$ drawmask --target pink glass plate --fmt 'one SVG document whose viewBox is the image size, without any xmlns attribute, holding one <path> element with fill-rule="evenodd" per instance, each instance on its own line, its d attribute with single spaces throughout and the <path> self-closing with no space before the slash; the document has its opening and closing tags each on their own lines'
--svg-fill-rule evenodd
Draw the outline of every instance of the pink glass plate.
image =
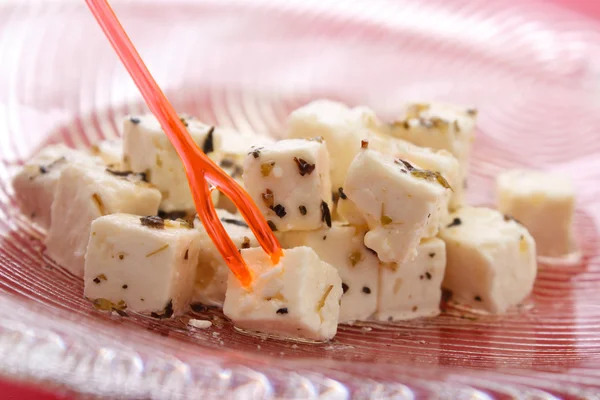
<svg viewBox="0 0 600 400">
<path fill-rule="evenodd" d="M 493 178 L 498 171 L 513 166 L 537 167 L 569 174 L 578 189 L 576 229 L 583 260 L 575 265 L 542 265 L 532 298 L 523 306 L 503 317 L 471 316 L 451 308 L 438 318 L 409 321 L 392 325 L 342 326 L 332 343 L 313 345 L 252 337 L 236 332 L 217 310 L 208 310 L 191 316 L 214 319 L 215 327 L 205 330 L 187 327 L 185 317 L 164 323 L 138 315 L 123 318 L 96 311 L 82 297 L 82 284 L 43 256 L 42 235 L 15 207 L 10 179 L 20 164 L 45 143 L 62 142 L 81 149 L 100 139 L 118 136 L 123 115 L 144 111 L 140 97 L 82 1 L 10 2 L 0 6 L 0 370 L 4 375 L 62 387 L 69 391 L 119 397 L 166 398 L 464 398 L 593 398 L 600 395 L 600 263 L 598 225 L 600 218 L 600 25 L 544 3 L 492 2 L 481 0 L 361 1 L 328 3 L 321 1 L 187 1 L 113 1 L 117 12 L 155 77 L 179 111 L 194 114 L 205 121 L 246 131 L 280 135 L 286 114 L 313 98 L 326 97 L 372 106 L 384 116 L 392 117 L 406 100 L 442 100 L 478 106 L 481 113 L 469 184 L 469 200 L 476 204 L 493 204 Z"/>
</svg>

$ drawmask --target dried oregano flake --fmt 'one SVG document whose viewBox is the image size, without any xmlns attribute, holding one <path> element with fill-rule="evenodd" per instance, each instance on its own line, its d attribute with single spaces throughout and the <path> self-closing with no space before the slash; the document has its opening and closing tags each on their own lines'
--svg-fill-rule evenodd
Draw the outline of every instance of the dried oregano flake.
<svg viewBox="0 0 600 400">
<path fill-rule="evenodd" d="M 272 161 L 271 162 L 263 163 L 260 168 L 261 169 L 261 173 L 263 177 L 268 177 L 273 169 L 275 163 L 276 162 Z"/>
<path fill-rule="evenodd" d="M 324 201 L 322 201 L 321 205 L 322 221 L 325 222 L 328 227 L 332 227 L 331 216 L 328 204 Z"/>
<path fill-rule="evenodd" d="M 173 314 L 173 308 L 172 299 L 170 299 L 161 314 L 154 312 L 151 313 L 151 317 L 161 319 L 170 318 Z"/>
<path fill-rule="evenodd" d="M 311 164 L 306 161 L 302 158 L 294 157 L 294 160 L 299 170 L 299 172 L 301 176 L 305 176 L 306 174 L 310 175 L 314 171 L 315 167 L 316 164 Z"/>
<path fill-rule="evenodd" d="M 142 226 L 144 226 L 155 229 L 164 229 L 165 225 L 165 222 L 161 217 L 157 216 L 146 216 L 140 218 L 140 223 L 141 221 Z"/>
</svg>

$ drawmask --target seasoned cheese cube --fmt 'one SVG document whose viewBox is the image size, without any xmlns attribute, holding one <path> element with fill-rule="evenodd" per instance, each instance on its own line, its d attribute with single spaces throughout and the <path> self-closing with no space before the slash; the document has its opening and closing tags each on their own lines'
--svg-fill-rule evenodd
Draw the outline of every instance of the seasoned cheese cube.
<svg viewBox="0 0 600 400">
<path fill-rule="evenodd" d="M 120 138 L 116 139 L 110 140 L 104 140 L 94 145 L 92 145 L 91 150 L 92 154 L 101 158 L 104 163 L 111 169 L 120 170 L 123 168 L 123 140 Z"/>
<path fill-rule="evenodd" d="M 46 239 L 47 253 L 58 263 L 77 276 L 82 276 L 84 268 L 84 258 L 90 230 L 90 225 L 93 220 L 104 215 L 122 212 L 140 215 L 153 215 L 157 213 L 160 200 L 160 192 L 142 180 L 138 174 L 123 176 L 102 170 L 93 169 L 77 165 L 68 165 L 63 170 L 57 183 L 55 197 L 51 210 L 52 223 Z"/>
<path fill-rule="evenodd" d="M 383 125 L 378 119 L 372 110 L 365 107 L 359 107 L 351 108 L 341 103 L 328 100 L 317 100 L 302 107 L 292 112 L 287 120 L 287 138 L 304 138 L 323 137 L 327 146 L 330 157 L 331 179 L 334 189 L 343 186 L 348 167 L 360 149 L 360 142 L 369 132 L 381 130 Z"/>
<path fill-rule="evenodd" d="M 380 268 L 379 275 L 379 287 L 377 307 L 375 319 L 382 321 L 389 321 L 410 319 L 420 317 L 429 317 L 438 315 L 440 311 L 439 306 L 441 298 L 441 284 L 443 279 L 446 262 L 445 244 L 440 238 L 423 239 L 417 248 L 417 255 L 413 260 L 402 263 L 383 263 Z"/>
<path fill-rule="evenodd" d="M 191 300 L 199 250 L 199 239 L 200 233 L 185 223 L 160 219 L 160 217 L 142 217 L 129 214 L 113 214 L 100 217 L 92 222 L 85 260 L 84 295 L 94 302 L 95 307 L 109 311 L 125 309 L 143 313 L 148 313 L 157 318 L 164 318 L 183 313 Z"/>
<path fill-rule="evenodd" d="M 511 306 L 519 304 L 531 292 L 537 272 L 535 242 L 525 227 L 513 220 L 504 216 L 496 210 L 466 206 L 451 214 L 447 226 L 440 231 L 440 238 L 446 242 L 447 263 L 443 286 L 452 292 L 452 301 L 477 309 L 501 314 Z"/>
<path fill-rule="evenodd" d="M 453 186 L 454 190 L 454 207 L 460 206 L 464 201 L 464 187 L 468 171 L 469 156 L 475 135 L 475 126 L 477 111 L 473 109 L 467 109 L 456 106 L 441 104 L 424 104 L 412 103 L 407 106 L 405 118 L 394 123 L 391 130 L 392 135 L 409 141 L 417 145 L 434 149 L 447 150 L 455 156 L 460 164 L 460 173 L 461 181 L 460 185 Z"/>
<path fill-rule="evenodd" d="M 336 268 L 342 280 L 343 293 L 339 318 L 340 323 L 358 320 L 366 320 L 374 313 L 377 306 L 379 262 L 377 256 L 367 249 L 363 244 L 365 230 L 335 222 L 332 227 L 313 231 L 297 231 L 283 232 L 278 235 L 281 244 L 286 248 L 301 246 L 306 246 L 312 248 L 321 260 Z"/>
<path fill-rule="evenodd" d="M 104 168 L 100 159 L 62 145 L 52 145 L 41 150 L 38 154 L 25 164 L 12 181 L 18 203 L 23 213 L 29 217 L 42 228 L 49 229 L 51 221 L 51 206 L 54 199 L 56 185 L 62 171 L 68 164 L 77 164 L 86 165 L 91 168 L 96 167 L 100 169 Z"/>
<path fill-rule="evenodd" d="M 160 209 L 166 212 L 179 211 L 193 211 L 195 207 L 183 165 L 171 143 L 154 116 L 149 115 L 126 118 L 124 125 L 124 168 L 137 172 L 146 172 L 149 181 L 160 190 L 162 197 Z M 219 154 L 216 150 L 220 148 L 220 140 L 219 131 L 192 118 L 183 119 L 189 133 L 194 141 L 212 159 L 218 163 Z M 218 191 L 213 191 L 213 202 L 218 203 Z"/>
<path fill-rule="evenodd" d="M 329 340 L 336 334 L 342 291 L 342 282 L 336 269 L 321 260 L 313 250 L 307 247 L 297 247 L 292 249 L 285 250 L 278 264 L 273 266 L 269 257 L 261 248 L 242 250 L 242 254 L 252 272 L 254 280 L 247 288 L 243 287 L 233 274 L 230 274 L 223 311 L 233 322 L 239 328 L 263 332 L 286 337 L 297 337 L 315 340 Z"/>
<path fill-rule="evenodd" d="M 440 221 L 445 220 L 449 208 L 454 208 L 460 204 L 455 202 L 454 187 L 460 187 L 460 167 L 457 159 L 445 150 L 436 151 L 426 148 L 418 147 L 402 140 L 377 134 L 370 134 L 368 142 L 368 148 L 413 163 L 426 170 L 439 172 L 453 190 L 446 191 L 444 204 L 432 217 L 424 237 L 434 237 L 439 229 Z M 362 225 L 367 224 L 355 204 L 349 199 L 343 199 L 343 188 L 338 188 L 340 195 L 336 210 L 341 219 L 355 225 Z"/>
<path fill-rule="evenodd" d="M 196 215 L 194 222 L 194 228 L 200 232 L 200 249 L 197 268 L 196 279 L 194 289 L 193 302 L 207 305 L 222 306 L 225 298 L 229 268 L 208 235 L 202 223 Z M 230 213 L 225 210 L 217 210 L 217 213 L 227 233 L 238 249 L 245 249 L 259 246 L 255 236 L 240 215 L 235 215 Z"/>
<path fill-rule="evenodd" d="M 363 149 L 356 157 L 350 166 L 344 187 L 344 191 L 348 198 L 353 201 L 367 222 L 370 229 L 365 236 L 365 245 L 377 252 L 380 261 L 401 263 L 414 257 L 417 246 L 421 239 L 434 231 L 430 226 L 438 227 L 439 222 L 433 217 L 441 215 L 441 210 L 446 206 L 448 186 L 447 181 L 438 173 L 420 169 L 406 161 L 383 155 L 373 150 Z"/>
<path fill-rule="evenodd" d="M 551 173 L 527 170 L 510 170 L 499 175 L 496 182 L 499 211 L 515 218 L 527 228 L 535 240 L 538 254 L 544 256 L 555 257 L 567 255 L 575 250 L 575 246 L 572 232 L 572 222 L 575 204 L 575 194 L 571 182 L 565 177 Z"/>
<path fill-rule="evenodd" d="M 243 173 L 244 186 L 274 229 L 281 231 L 318 229 L 326 224 L 331 226 L 331 186 L 329 174 L 329 159 L 326 145 L 318 140 L 291 139 L 280 141 L 272 145 L 252 149 L 244 160 Z"/>
</svg>

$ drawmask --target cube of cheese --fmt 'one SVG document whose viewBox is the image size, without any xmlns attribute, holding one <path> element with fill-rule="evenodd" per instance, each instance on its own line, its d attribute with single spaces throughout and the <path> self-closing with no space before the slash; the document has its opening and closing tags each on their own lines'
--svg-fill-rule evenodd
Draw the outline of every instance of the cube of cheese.
<svg viewBox="0 0 600 400">
<path fill-rule="evenodd" d="M 363 245 L 365 230 L 335 222 L 332 227 L 313 231 L 296 231 L 284 232 L 278 235 L 280 242 L 285 249 L 300 246 L 306 246 L 312 248 L 321 260 L 336 268 L 342 280 L 343 291 L 339 319 L 340 323 L 358 320 L 366 320 L 374 314 L 377 305 L 379 262 L 378 257 Z"/>
<path fill-rule="evenodd" d="M 495 210 L 466 206 L 451 214 L 447 226 L 440 231 L 440 238 L 446 242 L 447 263 L 443 286 L 452 292 L 452 301 L 476 309 L 496 313 L 504 313 L 509 307 L 521 303 L 532 290 L 537 272 L 535 242 L 525 227 Z"/>
<path fill-rule="evenodd" d="M 140 215 L 156 215 L 160 201 L 160 192 L 142 180 L 138 174 L 123 176 L 105 171 L 77 165 L 69 165 L 64 168 L 56 185 L 56 192 L 51 211 L 52 224 L 46 239 L 47 253 L 58 263 L 77 276 L 83 276 L 84 266 L 84 260 L 90 229 L 91 221 L 104 215 L 122 212 Z"/>
<path fill-rule="evenodd" d="M 321 260 L 313 250 L 307 247 L 298 247 L 286 250 L 277 265 L 272 265 L 270 258 L 261 248 L 242 250 L 242 254 L 255 279 L 248 288 L 242 287 L 233 274 L 230 275 L 223 310 L 225 315 L 230 318 L 237 327 L 244 329 L 263 332 L 284 337 L 296 337 L 317 340 L 329 340 L 336 334 L 342 291 L 342 282 L 336 269 Z"/>
<path fill-rule="evenodd" d="M 123 141 L 121 137 L 117 139 L 109 140 L 104 140 L 96 144 L 91 146 L 91 153 L 96 156 L 100 157 L 104 163 L 111 169 L 120 170 L 123 168 Z"/>
<path fill-rule="evenodd" d="M 438 226 L 439 222 L 434 217 L 441 215 L 441 209 L 446 206 L 448 186 L 447 182 L 440 174 L 421 169 L 406 161 L 383 155 L 373 150 L 363 149 L 356 157 L 350 166 L 344 187 L 344 191 L 348 198 L 353 201 L 367 222 L 370 229 L 365 236 L 365 245 L 376 252 L 381 261 L 401 263 L 414 257 L 417 246 L 421 239 L 434 231 L 430 226 Z"/>
<path fill-rule="evenodd" d="M 92 222 L 85 260 L 84 295 L 94 302 L 95 307 L 109 311 L 126 309 L 142 313 L 148 313 L 157 318 L 166 318 L 183 313 L 189 304 L 192 296 L 199 250 L 199 241 L 200 233 L 185 223 L 160 219 L 160 217 L 143 217 L 127 214 L 113 214 L 100 217 Z"/>
<path fill-rule="evenodd" d="M 425 237 L 434 237 L 439 229 L 440 224 L 434 222 L 445 220 L 449 208 L 456 208 L 462 204 L 455 195 L 455 187 L 461 186 L 460 166 L 456 158 L 444 150 L 436 151 L 426 148 L 422 148 L 396 138 L 372 133 L 368 138 L 368 148 L 413 163 L 426 170 L 439 172 L 453 190 L 446 191 L 445 206 L 441 207 L 437 213 L 431 217 L 433 222 L 428 227 Z M 343 188 L 338 188 L 340 199 L 337 204 L 337 212 L 341 219 L 355 225 L 362 225 L 366 224 L 355 204 L 349 199 L 344 199 Z"/>
<path fill-rule="evenodd" d="M 410 319 L 420 317 L 430 317 L 438 315 L 440 311 L 439 306 L 441 298 L 441 285 L 444 275 L 446 259 L 445 243 L 440 239 L 436 238 L 425 239 L 419 244 L 416 258 L 401 264 L 395 263 L 383 263 L 380 268 L 379 275 L 379 287 L 377 307 L 375 319 L 382 321 L 390 321 Z"/>
<path fill-rule="evenodd" d="M 202 223 L 196 215 L 194 222 L 194 227 L 200 234 L 200 250 L 198 260 L 196 278 L 194 289 L 193 302 L 208 305 L 222 307 L 225 297 L 229 268 L 208 235 Z M 260 246 L 251 230 L 239 214 L 235 215 L 230 213 L 225 210 L 217 210 L 217 213 L 227 233 L 239 250 Z"/>
<path fill-rule="evenodd" d="M 464 188 L 468 171 L 469 156 L 475 135 L 475 126 L 477 113 L 476 109 L 468 109 L 455 106 L 434 103 L 430 104 L 412 103 L 407 106 L 405 118 L 394 123 L 391 130 L 391 134 L 420 146 L 441 150 L 447 150 L 455 156 L 460 164 L 460 185 L 454 185 L 454 202 L 458 207 L 463 202 Z"/>
<path fill-rule="evenodd" d="M 149 115 L 126 118 L 124 124 L 124 168 L 138 173 L 143 172 L 147 174 L 148 180 L 160 190 L 162 197 L 160 209 L 166 212 L 179 211 L 193 211 L 195 207 L 183 165 L 171 143 L 154 116 Z M 194 119 L 183 119 L 189 133 L 194 141 L 212 159 L 218 163 L 219 154 L 216 150 L 220 148 L 220 140 L 219 131 Z M 218 201 L 218 192 L 214 191 L 213 203 Z"/>
<path fill-rule="evenodd" d="M 263 147 L 253 148 L 245 158 L 243 178 L 245 188 L 268 220 L 272 228 L 278 231 L 319 229 L 326 224 L 331 226 L 331 186 L 329 174 L 329 159 L 326 145 L 318 140 L 288 139 Z"/>
<path fill-rule="evenodd" d="M 379 131 L 383 126 L 372 110 L 365 107 L 350 108 L 342 103 L 326 100 L 317 100 L 302 107 L 292 112 L 287 120 L 287 138 L 308 138 L 321 137 L 325 140 L 330 156 L 331 180 L 334 189 L 343 186 L 347 171 L 350 164 L 360 149 L 360 142 L 372 131 Z"/>
<path fill-rule="evenodd" d="M 575 193 L 571 182 L 565 177 L 556 174 L 529 170 L 510 170 L 499 175 L 496 182 L 498 203 L 498 210 L 515 218 L 527 228 L 535 240 L 538 254 L 542 256 L 555 257 L 565 256 L 574 251 L 575 247 L 572 231 L 572 223 L 575 205 Z"/>
<path fill-rule="evenodd" d="M 92 168 L 105 169 L 100 159 L 62 145 L 52 145 L 43 149 L 29 161 L 24 166 L 13 179 L 12 183 L 15 191 L 16 198 L 23 213 L 32 219 L 36 224 L 45 229 L 50 228 L 51 218 L 51 206 L 54 199 L 56 185 L 62 171 L 68 164 L 77 164 L 86 165 Z"/>
</svg>

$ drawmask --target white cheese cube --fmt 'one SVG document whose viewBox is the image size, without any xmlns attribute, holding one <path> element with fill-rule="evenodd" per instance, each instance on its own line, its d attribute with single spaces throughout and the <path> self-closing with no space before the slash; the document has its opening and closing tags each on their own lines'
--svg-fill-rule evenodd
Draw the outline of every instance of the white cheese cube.
<svg viewBox="0 0 600 400">
<path fill-rule="evenodd" d="M 443 287 L 451 291 L 453 302 L 493 313 L 502 313 L 510 307 L 518 304 L 525 299 L 532 289 L 537 272 L 535 242 L 525 227 L 495 210 L 490 209 L 465 206 L 449 216 L 448 225 L 440 231 L 440 238 L 446 242 L 447 263 Z"/>
<path fill-rule="evenodd" d="M 91 153 L 96 156 L 100 157 L 104 163 L 111 169 L 120 170 L 123 168 L 123 141 L 121 137 L 117 139 L 109 140 L 104 140 L 96 144 L 91 146 Z"/>
<path fill-rule="evenodd" d="M 124 168 L 137 172 L 146 172 L 149 181 L 160 190 L 162 197 L 160 209 L 166 212 L 179 211 L 193 211 L 195 207 L 183 165 L 171 143 L 154 116 L 149 115 L 125 118 L 124 127 Z M 219 131 L 192 118 L 184 119 L 188 131 L 194 141 L 212 159 L 218 163 L 220 143 Z M 213 202 L 218 203 L 218 191 L 213 191 Z"/>
<path fill-rule="evenodd" d="M 197 268 L 196 279 L 194 289 L 193 302 L 208 305 L 222 307 L 225 297 L 229 268 L 210 238 L 207 233 L 202 223 L 196 215 L 194 222 L 194 228 L 200 232 L 200 249 Z M 217 210 L 217 213 L 227 233 L 238 249 L 245 249 L 260 246 L 251 230 L 239 214 L 235 215 L 230 213 L 225 210 Z"/>
<path fill-rule="evenodd" d="M 572 222 L 575 205 L 575 193 L 571 182 L 565 177 L 551 173 L 527 170 L 510 170 L 499 175 L 496 182 L 498 203 L 498 210 L 515 218 L 527 228 L 535 240 L 538 254 L 542 256 L 555 257 L 564 256 L 574 251 L 575 247 L 572 231 Z"/>
<path fill-rule="evenodd" d="M 453 190 L 446 191 L 444 204 L 432 217 L 424 237 L 433 237 L 437 234 L 441 221 L 445 220 L 449 208 L 454 208 L 462 204 L 455 195 L 454 188 L 461 186 L 460 169 L 458 161 L 448 152 L 443 150 L 437 151 L 419 147 L 399 139 L 377 134 L 370 134 L 368 142 L 368 148 L 413 163 L 426 170 L 439 172 Z M 355 204 L 349 199 L 345 199 L 340 195 L 336 210 L 340 218 L 354 225 L 362 225 L 367 224 Z M 343 193 L 343 189 L 338 188 L 338 193 Z"/>
<path fill-rule="evenodd" d="M 43 149 L 29 161 L 23 167 L 13 179 L 12 183 L 14 188 L 16 197 L 22 212 L 43 229 L 49 229 L 51 222 L 51 206 L 54 199 L 56 184 L 60 176 L 61 171 L 69 164 L 78 164 L 105 169 L 100 159 L 62 145 L 52 145 Z"/>
<path fill-rule="evenodd" d="M 143 217 L 127 214 L 113 214 L 100 217 L 93 221 L 85 258 L 84 295 L 94 302 L 95 307 L 109 311 L 115 309 L 121 311 L 125 309 L 143 313 L 149 313 L 156 318 L 164 318 L 183 313 L 189 304 L 192 296 L 199 250 L 199 233 L 186 224 L 162 219 L 158 217 Z"/>
<path fill-rule="evenodd" d="M 323 137 L 327 146 L 330 157 L 331 179 L 334 190 L 343 185 L 347 171 L 350 164 L 360 149 L 360 141 L 367 136 L 368 132 L 381 130 L 383 125 L 378 119 L 372 110 L 365 107 L 350 108 L 344 104 L 328 100 L 317 100 L 302 107 L 292 112 L 287 120 L 287 138 L 306 138 Z"/>
<path fill-rule="evenodd" d="M 379 275 L 379 287 L 377 307 L 375 319 L 382 321 L 402 320 L 423 317 L 430 317 L 438 315 L 440 311 L 439 306 L 441 298 L 441 284 L 443 279 L 446 262 L 445 244 L 440 238 L 425 239 L 419 244 L 416 257 L 412 260 L 401 264 L 395 263 L 383 263 L 380 268 Z"/>
<path fill-rule="evenodd" d="M 344 187 L 344 191 L 348 198 L 353 201 L 367 222 L 370 229 L 365 236 L 365 245 L 377 252 L 380 261 L 401 263 L 415 256 L 418 243 L 432 231 L 431 225 L 438 226 L 438 222 L 434 217 L 440 215 L 442 209 L 446 207 L 448 184 L 440 174 L 420 169 L 406 161 L 383 155 L 373 150 L 363 149 L 352 162 Z"/>
<path fill-rule="evenodd" d="M 460 185 L 453 186 L 455 207 L 460 206 L 464 201 L 463 196 L 468 169 L 469 157 L 475 136 L 475 125 L 477 113 L 476 109 L 468 109 L 455 106 L 434 103 L 430 104 L 411 103 L 407 107 L 405 118 L 394 123 L 391 130 L 392 135 L 409 141 L 419 146 L 448 151 L 456 157 L 460 164 L 460 174 L 461 180 Z"/>
<path fill-rule="evenodd" d="M 77 276 L 82 276 L 84 268 L 84 258 L 90 230 L 90 225 L 93 220 L 104 215 L 122 212 L 140 215 L 153 215 L 157 213 L 160 200 L 160 192 L 145 182 L 136 174 L 121 176 L 103 170 L 93 169 L 77 165 L 68 165 L 63 170 L 57 183 L 55 197 L 51 210 L 52 223 L 46 239 L 47 252 L 55 261 Z"/>
<path fill-rule="evenodd" d="M 339 321 L 341 323 L 358 320 L 365 320 L 372 316 L 377 306 L 379 261 L 376 255 L 366 248 L 363 243 L 365 230 L 335 222 L 332 227 L 313 231 L 296 231 L 284 232 L 278 235 L 281 245 L 286 248 L 305 246 L 312 248 L 321 260 L 336 268 L 342 280 L 343 293 L 340 310 Z"/>
<path fill-rule="evenodd" d="M 292 249 L 284 250 L 283 256 L 277 265 L 272 265 L 270 258 L 261 248 L 242 250 L 242 254 L 253 275 L 254 281 L 245 289 L 232 273 L 229 278 L 225 302 L 223 308 L 224 313 L 239 328 L 267 333 L 285 337 L 297 337 L 315 340 L 329 340 L 336 334 L 342 291 L 342 282 L 336 269 L 321 260 L 313 250 L 307 247 L 297 247 Z"/>
<path fill-rule="evenodd" d="M 318 229 L 326 224 L 331 226 L 331 209 L 332 203 L 328 153 L 325 144 L 318 140 L 288 139 L 269 145 L 252 149 L 244 160 L 243 173 L 244 186 L 272 227 L 280 231 Z"/>
</svg>

